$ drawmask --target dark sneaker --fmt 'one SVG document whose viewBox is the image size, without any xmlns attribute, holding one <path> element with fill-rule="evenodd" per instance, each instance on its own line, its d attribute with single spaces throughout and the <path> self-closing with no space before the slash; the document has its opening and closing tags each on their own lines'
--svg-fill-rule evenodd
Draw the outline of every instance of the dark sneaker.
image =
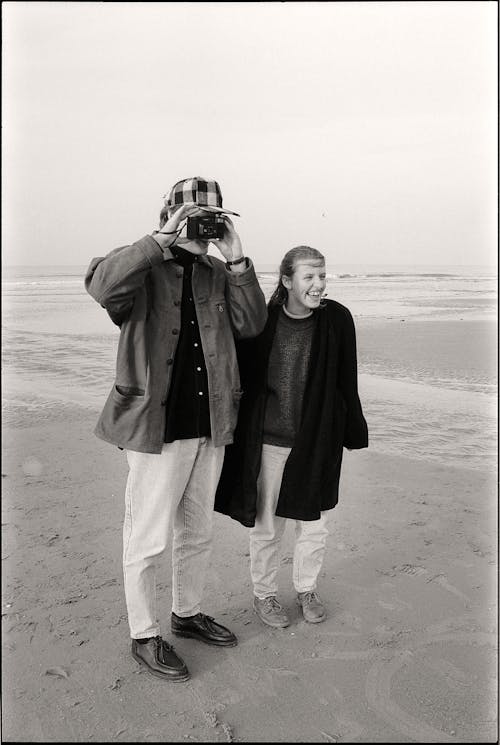
<svg viewBox="0 0 500 745">
<path fill-rule="evenodd" d="M 190 675 L 186 666 L 182 659 L 175 653 L 174 648 L 161 638 L 161 636 L 152 637 L 147 643 L 140 644 L 137 639 L 132 639 L 132 655 L 136 661 L 147 669 L 151 674 L 166 680 L 174 682 L 185 681 L 189 679 Z"/>
<path fill-rule="evenodd" d="M 326 611 L 318 595 L 315 591 L 307 591 L 309 592 L 298 593 L 297 598 L 297 602 L 302 608 L 304 620 L 310 623 L 319 623 L 326 619 Z"/>
<path fill-rule="evenodd" d="M 263 599 L 260 599 L 254 596 L 253 607 L 260 619 L 266 624 L 273 627 L 286 627 L 290 624 L 288 616 L 275 596 L 271 596 Z"/>
<path fill-rule="evenodd" d="M 177 636 L 194 638 L 211 645 L 231 647 L 237 645 L 237 638 L 230 630 L 218 623 L 211 617 L 202 613 L 197 614 L 189 617 L 180 617 L 173 613 L 171 615 L 171 631 Z"/>
</svg>

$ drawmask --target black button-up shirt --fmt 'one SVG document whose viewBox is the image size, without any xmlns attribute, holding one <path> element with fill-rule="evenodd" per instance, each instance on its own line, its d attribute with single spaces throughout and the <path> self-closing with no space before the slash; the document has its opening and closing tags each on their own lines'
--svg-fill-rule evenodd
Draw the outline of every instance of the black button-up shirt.
<svg viewBox="0 0 500 745">
<path fill-rule="evenodd" d="M 197 260 L 196 255 L 176 246 L 170 248 L 176 262 L 184 268 L 181 308 L 181 322 L 180 329 L 173 329 L 172 333 L 179 333 L 179 338 L 173 365 L 172 380 L 167 404 L 165 442 L 171 442 L 175 440 L 207 436 L 211 435 L 207 375 L 192 290 L 192 277 L 193 265 Z"/>
</svg>

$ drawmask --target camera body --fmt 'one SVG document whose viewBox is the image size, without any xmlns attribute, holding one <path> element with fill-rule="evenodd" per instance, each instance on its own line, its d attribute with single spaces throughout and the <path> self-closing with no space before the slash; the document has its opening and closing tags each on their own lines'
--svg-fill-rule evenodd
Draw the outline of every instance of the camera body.
<svg viewBox="0 0 500 745">
<path fill-rule="evenodd" d="M 219 214 L 209 214 L 202 216 L 188 217 L 187 222 L 187 238 L 194 239 L 210 240 L 215 239 L 222 238 L 224 234 L 225 224 L 224 220 Z"/>
</svg>

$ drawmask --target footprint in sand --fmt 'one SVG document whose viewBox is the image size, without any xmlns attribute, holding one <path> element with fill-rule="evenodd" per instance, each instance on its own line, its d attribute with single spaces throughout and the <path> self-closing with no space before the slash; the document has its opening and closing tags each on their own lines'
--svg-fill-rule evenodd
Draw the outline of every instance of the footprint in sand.
<svg viewBox="0 0 500 745">
<path fill-rule="evenodd" d="M 441 675 L 445 684 L 440 687 L 443 711 L 456 700 L 458 693 L 463 694 L 465 715 L 467 701 L 471 701 L 471 690 L 477 700 L 478 691 L 483 691 L 482 698 L 485 710 L 488 705 L 488 681 L 471 680 L 467 671 L 460 668 L 468 645 L 476 648 L 491 646 L 491 659 L 495 653 L 495 635 L 481 632 L 463 633 L 449 633 L 425 634 L 421 640 L 413 643 L 411 647 L 400 651 L 388 661 L 382 660 L 375 662 L 368 672 L 365 684 L 365 692 L 368 703 L 382 718 L 406 737 L 417 742 L 437 742 L 441 743 L 465 741 L 456 737 L 453 729 L 445 730 L 443 714 L 443 729 L 430 724 L 425 700 L 417 700 L 414 694 L 408 705 L 412 713 L 407 712 L 404 702 L 400 703 L 406 689 L 414 692 L 416 676 L 426 665 L 434 679 Z M 488 721 L 487 711 L 481 721 L 475 720 L 473 737 L 476 742 L 494 741 L 494 716 Z M 490 702 L 493 706 L 495 697 L 492 693 Z M 453 663 L 449 658 L 454 655 Z M 409 681 L 406 687 L 405 679 Z"/>
</svg>

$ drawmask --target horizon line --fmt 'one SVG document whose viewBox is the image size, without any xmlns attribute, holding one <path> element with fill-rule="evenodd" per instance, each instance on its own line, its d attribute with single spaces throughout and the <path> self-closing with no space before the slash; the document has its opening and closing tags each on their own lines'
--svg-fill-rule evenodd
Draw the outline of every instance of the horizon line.
<svg viewBox="0 0 500 745">
<path fill-rule="evenodd" d="M 363 267 L 364 266 L 444 266 L 458 266 L 471 267 L 469 266 L 482 267 L 497 268 L 497 264 L 493 263 L 474 263 L 452 262 L 443 263 L 425 262 L 389 262 L 329 262 L 327 263 L 339 266 L 346 265 Z M 10 264 L 2 263 L 1 268 L 29 267 L 75 267 L 88 266 L 88 263 L 61 263 L 36 263 Z M 268 266 L 276 262 L 257 262 L 253 260 L 254 266 L 263 265 Z M 276 264 L 277 271 L 279 267 L 279 260 Z"/>
</svg>

